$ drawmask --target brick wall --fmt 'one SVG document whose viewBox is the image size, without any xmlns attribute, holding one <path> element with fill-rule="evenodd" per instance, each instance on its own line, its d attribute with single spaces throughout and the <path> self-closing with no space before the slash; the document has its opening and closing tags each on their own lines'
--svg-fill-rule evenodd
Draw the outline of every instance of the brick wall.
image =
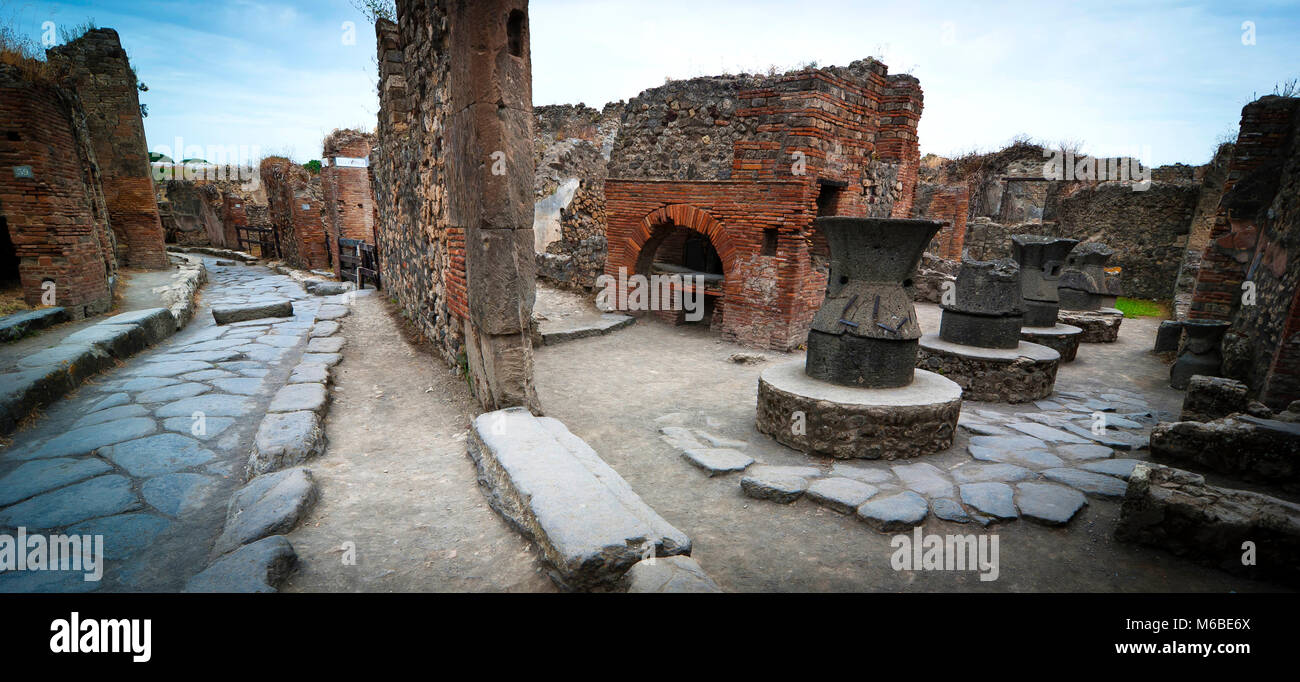
<svg viewBox="0 0 1300 682">
<path fill-rule="evenodd" d="M 353 130 L 335 130 L 323 142 L 321 181 L 324 209 L 326 237 L 335 274 L 340 275 L 338 238 L 344 238 L 361 240 L 371 244 L 375 244 L 375 205 L 370 180 L 369 159 L 373 142 L 373 135 Z"/>
<path fill-rule="evenodd" d="M 964 185 L 940 185 L 918 182 L 913 207 L 913 217 L 937 220 L 945 223 L 927 250 L 934 256 L 951 260 L 960 260 L 967 232 L 968 188 Z"/>
<path fill-rule="evenodd" d="M 110 276 L 116 275 L 115 249 L 97 163 L 85 116 L 75 96 L 51 83 L 29 81 L 15 68 L 0 64 L 0 211 L 15 249 L 25 303 L 32 306 L 41 305 L 46 280 L 54 282 L 54 303 L 67 309 L 76 318 L 107 311 L 111 306 Z M 30 167 L 32 178 L 16 177 L 15 169 L 24 166 Z"/>
<path fill-rule="evenodd" d="M 1228 167 L 1223 191 L 1197 275 L 1189 318 L 1230 321 L 1231 326 L 1223 345 L 1225 374 L 1246 382 L 1254 396 L 1275 408 L 1300 398 L 1300 151 L 1300 99 L 1267 96 L 1243 107 L 1239 132 Z M 1253 285 L 1256 300 L 1248 304 L 1242 284 L 1247 281 Z"/>
<path fill-rule="evenodd" d="M 811 220 L 816 216 L 812 186 L 802 181 L 756 181 L 740 180 L 692 182 L 664 180 L 608 180 L 606 186 L 609 251 L 605 273 L 617 277 L 621 267 L 629 274 L 649 274 L 653 256 L 663 242 L 685 227 L 708 236 L 723 263 L 725 287 L 722 304 L 725 311 L 719 327 L 724 338 L 753 346 L 786 350 L 804 343 L 812 317 L 824 294 L 825 274 L 813 265 Z M 766 229 L 777 230 L 776 254 L 763 255 Z"/>
<path fill-rule="evenodd" d="M 118 260 L 132 267 L 156 269 L 168 267 L 164 244 L 164 235 L 157 207 L 138 96 L 136 77 L 114 29 L 92 29 L 76 40 L 46 51 L 50 60 L 66 70 L 69 84 L 77 93 L 86 113 L 86 120 L 100 165 L 101 178 L 112 227 L 117 236 Z"/>
<path fill-rule="evenodd" d="M 320 179 L 302 166 L 282 157 L 268 157 L 260 164 L 260 177 L 265 186 L 268 199 L 268 215 L 283 259 L 292 266 L 304 269 L 330 268 L 323 217 L 323 203 Z"/>
<path fill-rule="evenodd" d="M 608 251 L 605 273 L 616 276 L 620 267 L 646 275 L 659 244 L 682 225 L 707 235 L 724 263 L 725 287 L 712 324 L 724 337 L 747 345 L 786 350 L 804 343 L 811 318 L 823 298 L 825 241 L 812 227 L 818 213 L 864 217 L 908 217 L 912 214 L 919 163 L 916 129 L 923 103 L 919 82 L 909 75 L 890 76 L 882 63 L 867 58 L 844 67 L 802 70 L 778 76 L 725 76 L 674 82 L 644 92 L 628 102 L 609 164 L 605 189 Z M 775 254 L 763 247 L 775 230 Z M 832 197 L 819 208 L 819 194 Z"/>
</svg>

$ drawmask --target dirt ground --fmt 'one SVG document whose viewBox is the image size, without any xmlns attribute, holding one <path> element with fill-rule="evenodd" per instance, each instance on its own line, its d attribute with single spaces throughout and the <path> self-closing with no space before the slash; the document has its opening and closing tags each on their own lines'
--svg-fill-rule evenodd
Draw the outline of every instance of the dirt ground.
<svg viewBox="0 0 1300 682">
<path fill-rule="evenodd" d="M 1278 590 L 1277 586 L 1246 580 L 1183 560 L 1159 550 L 1119 543 L 1113 539 L 1120 503 L 1093 498 L 1066 528 L 1049 528 L 1023 520 L 982 528 L 928 518 L 923 532 L 941 534 L 998 533 L 1002 575 L 995 581 L 981 582 L 976 573 L 894 571 L 890 565 L 892 534 L 880 534 L 860 522 L 805 500 L 783 505 L 744 497 L 735 474 L 708 478 L 658 437 L 655 418 L 680 411 L 693 415 L 717 435 L 749 442 L 746 452 L 761 463 L 787 465 L 828 464 L 775 443 L 754 428 L 758 374 L 768 365 L 801 355 L 764 352 L 770 361 L 752 366 L 733 363 L 727 358 L 741 349 L 702 327 L 674 327 L 646 319 L 612 334 L 538 349 L 535 374 L 544 410 L 586 440 L 659 513 L 694 539 L 693 557 L 728 591 L 992 591 L 1209 592 Z M 1158 319 L 1124 320 L 1119 343 L 1084 345 L 1075 362 L 1062 365 L 1056 384 L 1058 390 L 1120 388 L 1142 393 L 1153 408 L 1177 415 L 1183 395 L 1167 386 L 1168 367 L 1150 352 Z M 919 459 L 946 469 L 963 460 L 969 435 L 961 431 L 952 449 Z M 919 303 L 920 320 L 925 331 L 938 331 L 939 307 Z M 969 402 L 967 406 L 1013 413 L 1024 408 Z"/>
<path fill-rule="evenodd" d="M 320 501 L 310 516 L 289 537 L 299 556 L 299 569 L 282 591 L 379 592 L 433 591 L 440 592 L 543 592 L 556 590 L 538 564 L 530 544 L 489 508 L 477 485 L 475 469 L 466 452 L 465 439 L 470 416 L 478 411 L 466 384 L 440 359 L 406 341 L 382 296 L 370 295 L 357 298 L 352 314 L 342 320 L 346 343 L 341 364 L 335 367 L 332 403 L 326 419 L 327 449 L 321 458 L 309 463 L 321 490 Z M 343 543 L 354 543 L 356 564 L 348 565 Z"/>
</svg>

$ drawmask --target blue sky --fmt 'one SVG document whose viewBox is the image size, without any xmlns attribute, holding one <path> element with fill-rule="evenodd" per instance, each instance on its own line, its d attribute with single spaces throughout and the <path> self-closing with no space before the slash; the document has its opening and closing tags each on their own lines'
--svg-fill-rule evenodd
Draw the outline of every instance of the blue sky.
<svg viewBox="0 0 1300 682">
<path fill-rule="evenodd" d="M 1151 164 L 1205 162 L 1218 141 L 1234 134 L 1242 104 L 1300 75 L 1300 2 L 1189 3 L 1185 2 L 872 2 L 825 0 L 815 3 L 767 0 L 618 2 L 587 0 L 533 0 L 530 8 L 535 105 L 581 101 L 593 106 L 629 97 L 672 78 L 794 67 L 807 63 L 842 64 L 867 56 L 881 57 L 893 72 L 908 72 L 920 78 L 926 101 L 920 129 L 922 151 L 950 155 L 973 149 L 996 149 L 1020 133 L 1048 142 L 1075 141 L 1095 155 L 1134 155 Z M 117 28 L 149 92 L 141 94 L 151 113 L 144 123 L 152 150 L 182 137 L 186 145 L 246 146 L 303 160 L 319 156 L 321 138 L 335 127 L 374 127 L 377 105 L 373 30 L 347 0 L 229 0 L 222 2 L 143 0 L 62 1 L 0 0 L 0 18 L 37 39 L 44 21 L 73 26 L 93 17 L 97 25 Z M 350 36 L 344 22 L 356 23 Z"/>
</svg>

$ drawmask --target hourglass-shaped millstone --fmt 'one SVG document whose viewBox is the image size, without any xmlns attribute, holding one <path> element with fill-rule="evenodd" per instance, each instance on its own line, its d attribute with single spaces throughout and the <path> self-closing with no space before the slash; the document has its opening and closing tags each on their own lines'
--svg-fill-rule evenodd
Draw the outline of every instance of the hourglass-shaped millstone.
<svg viewBox="0 0 1300 682">
<path fill-rule="evenodd" d="M 1224 336 L 1229 326 L 1227 322 L 1213 321 L 1187 320 L 1181 324 L 1187 335 L 1187 340 L 1183 350 L 1171 368 L 1170 373 L 1170 386 L 1177 389 L 1186 389 L 1193 375 L 1219 376 L 1223 359 L 1220 348 Z"/>
<path fill-rule="evenodd" d="M 958 344 L 988 348 L 1017 348 L 1020 342 L 1020 332 L 1023 321 L 1023 306 L 1020 288 L 1020 269 L 1016 262 L 1008 258 L 991 261 L 964 260 L 956 278 L 954 303 L 942 305 L 943 311 L 939 335 L 943 340 Z"/>
<path fill-rule="evenodd" d="M 1105 267 L 1114 252 L 1104 244 L 1093 242 L 1086 242 L 1078 245 L 1068 254 L 1057 288 L 1061 308 L 1067 310 L 1098 310 L 1102 307 L 1103 299 L 1109 292 L 1106 281 Z"/>
<path fill-rule="evenodd" d="M 921 331 L 912 300 L 902 284 L 911 277 L 933 235 L 940 229 L 941 223 L 929 220 L 831 217 L 821 217 L 814 223 L 826 236 L 831 254 L 825 299 L 813 319 L 808 338 L 805 372 L 808 376 L 840 385 L 874 388 L 904 387 L 912 382 Z"/>
<path fill-rule="evenodd" d="M 1021 269 L 1021 288 L 1025 309 L 1025 327 L 1051 327 L 1056 326 L 1060 303 L 1057 287 L 1066 256 L 1079 240 L 1026 234 L 1012 235 L 1013 255 Z"/>
</svg>

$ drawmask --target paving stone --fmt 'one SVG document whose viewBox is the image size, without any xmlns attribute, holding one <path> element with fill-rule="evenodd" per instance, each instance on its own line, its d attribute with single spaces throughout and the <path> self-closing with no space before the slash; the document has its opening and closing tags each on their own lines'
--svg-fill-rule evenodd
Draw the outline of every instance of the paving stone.
<svg viewBox="0 0 1300 682">
<path fill-rule="evenodd" d="M 182 347 L 184 352 L 227 350 L 243 344 L 242 340 L 235 338 L 226 338 L 224 339 L 216 339 L 188 345 Z"/>
<path fill-rule="evenodd" d="M 1011 487 L 1004 483 L 994 482 L 967 483 L 960 486 L 960 494 L 962 502 L 983 514 L 998 520 L 1007 520 L 1019 517 L 1014 502 L 1014 493 Z"/>
<path fill-rule="evenodd" d="M 262 344 L 278 348 L 291 348 L 300 344 L 302 339 L 295 335 L 268 334 L 257 338 L 256 342 Z"/>
<path fill-rule="evenodd" d="M 88 520 L 70 527 L 65 532 L 69 535 L 103 535 L 103 558 L 111 560 L 125 559 L 151 544 L 157 536 L 171 526 L 171 521 L 155 514 L 144 512 L 135 512 Z"/>
<path fill-rule="evenodd" d="M 695 466 L 705 471 L 710 477 L 737 471 L 742 471 L 754 462 L 753 458 L 739 451 L 727 448 L 692 448 L 682 451 L 682 457 Z M 301 384 L 307 387 L 311 384 Z"/>
<path fill-rule="evenodd" d="M 491 506 L 535 543 L 551 570 L 553 579 L 564 589 L 578 591 L 617 587 L 627 570 L 641 558 L 643 550 L 652 548 L 657 556 L 690 554 L 690 538 L 669 524 L 637 496 L 633 489 L 586 444 L 556 419 L 532 416 L 526 408 L 512 408 L 488 413 L 475 417 L 468 441 L 468 451 L 476 466 L 479 481 Z"/>
<path fill-rule="evenodd" d="M 853 479 L 841 477 L 832 477 L 814 480 L 808 487 L 806 494 L 808 498 L 841 513 L 852 514 L 859 507 L 879 491 L 877 487 Z"/>
<path fill-rule="evenodd" d="M 27 462 L 21 465 L 0 479 L 0 506 L 5 506 L 50 490 L 98 476 L 109 471 L 111 467 L 101 460 L 92 458 L 77 459 L 65 458 L 53 458 Z"/>
<path fill-rule="evenodd" d="M 741 478 L 741 487 L 744 493 L 749 497 L 781 503 L 790 503 L 799 498 L 810 487 L 807 479 L 796 476 L 777 474 L 773 475 L 747 475 Z"/>
<path fill-rule="evenodd" d="M 254 395 L 260 391 L 264 382 L 259 378 L 232 378 L 230 379 L 218 379 L 211 381 L 212 385 L 221 391 L 234 394 L 245 395 Z"/>
<path fill-rule="evenodd" d="M 114 359 L 107 352 L 92 344 L 83 342 L 61 344 L 25 356 L 17 360 L 17 367 L 28 369 L 63 368 L 72 376 L 74 385 L 79 384 L 86 378 L 112 365 Z"/>
<path fill-rule="evenodd" d="M 626 593 L 719 593 L 723 591 L 703 570 L 694 559 L 687 556 L 673 556 L 644 559 L 636 563 L 628 570 L 625 580 L 627 584 Z"/>
<path fill-rule="evenodd" d="M 203 394 L 211 390 L 209 386 L 195 382 L 187 382 L 139 393 L 136 397 L 137 402 L 144 404 L 170 402 Z"/>
<path fill-rule="evenodd" d="M 1104 434 L 1094 434 L 1091 430 L 1070 423 L 1065 428 L 1070 432 L 1104 445 L 1120 450 L 1129 450 L 1144 449 L 1149 446 L 1149 437 L 1145 435 L 1137 435 L 1121 432 L 1106 430 Z"/>
<path fill-rule="evenodd" d="M 777 475 L 795 476 L 807 479 L 815 479 L 823 476 L 821 470 L 815 467 L 807 466 L 789 466 L 756 464 L 748 469 L 747 473 L 754 476 Z"/>
<path fill-rule="evenodd" d="M 101 587 L 102 582 L 85 580 L 86 572 L 64 571 L 7 571 L 0 574 L 0 594 L 8 593 L 25 594 L 65 594 L 84 593 L 96 591 Z"/>
<path fill-rule="evenodd" d="M 214 379 L 233 378 L 239 376 L 234 373 L 219 369 L 209 369 L 182 375 L 180 378 L 187 381 L 202 382 L 210 381 Z"/>
<path fill-rule="evenodd" d="M 141 377 L 173 377 L 177 375 L 211 368 L 211 364 L 205 361 L 189 360 L 172 360 L 164 362 L 146 362 L 130 371 L 131 375 Z"/>
<path fill-rule="evenodd" d="M 265 368 L 258 368 L 256 369 L 244 369 L 238 370 L 239 374 L 249 378 L 264 378 L 269 372 L 269 370 Z"/>
<path fill-rule="evenodd" d="M 100 400 L 90 407 L 89 412 L 93 413 L 102 410 L 127 404 L 130 402 L 130 395 L 125 392 L 116 392 Z"/>
<path fill-rule="evenodd" d="M 1065 486 L 1046 483 L 1027 482 L 1016 485 L 1016 501 L 1022 517 L 1048 525 L 1063 525 L 1069 522 L 1074 516 L 1087 502 L 1085 496 L 1077 490 Z"/>
<path fill-rule="evenodd" d="M 1077 468 L 1092 472 L 1110 475 L 1125 480 L 1129 479 L 1134 468 L 1142 460 L 1132 459 L 1107 459 L 1081 463 Z"/>
<path fill-rule="evenodd" d="M 269 536 L 290 533 L 318 501 L 319 492 L 310 470 L 299 466 L 256 477 L 233 494 L 228 505 L 225 527 L 214 545 L 214 552 L 221 554 Z"/>
<path fill-rule="evenodd" d="M 308 293 L 318 296 L 327 296 L 343 294 L 354 289 L 354 285 L 350 282 L 320 281 L 308 281 L 305 286 Z"/>
<path fill-rule="evenodd" d="M 140 405 L 122 405 L 90 413 L 73 423 L 73 428 L 93 425 L 130 417 L 137 417 L 147 415 L 148 411 Z"/>
<path fill-rule="evenodd" d="M 180 383 L 179 379 L 168 377 L 150 377 L 127 380 L 116 386 L 119 390 L 134 392 L 155 389 Z"/>
<path fill-rule="evenodd" d="M 235 361 L 219 363 L 218 367 L 225 370 L 237 372 L 252 369 L 260 369 L 264 368 L 264 364 L 253 361 L 243 360 L 241 361 Z"/>
<path fill-rule="evenodd" d="M 242 547 L 234 552 L 220 558 L 188 582 L 184 591 L 192 593 L 212 592 L 219 593 L 263 593 L 276 592 L 296 567 L 297 557 L 290 542 L 284 536 L 272 536 Z"/>
<path fill-rule="evenodd" d="M 970 516 L 960 504 L 951 498 L 936 498 L 931 501 L 931 509 L 933 514 L 938 518 L 952 522 L 961 523 L 969 523 L 972 519 Z"/>
<path fill-rule="evenodd" d="M 337 353 L 344 347 L 345 339 L 341 336 L 331 336 L 333 337 L 314 338 L 310 340 L 307 346 L 307 352 L 318 353 Z"/>
<path fill-rule="evenodd" d="M 699 441 L 691 430 L 680 426 L 666 425 L 668 426 L 661 426 L 658 431 L 665 442 L 677 449 L 681 450 L 692 449 L 703 449 L 705 446 Z"/>
<path fill-rule="evenodd" d="M 1060 403 L 1050 400 L 1036 400 L 1033 404 L 1041 410 L 1048 411 L 1053 411 L 1063 409 L 1062 405 Z"/>
<path fill-rule="evenodd" d="M 910 529 L 922 523 L 928 514 L 929 506 L 924 497 L 912 491 L 906 491 L 895 495 L 870 500 L 859 507 L 856 512 L 857 517 L 880 532 L 891 532 Z"/>
<path fill-rule="evenodd" d="M 315 315 L 319 320 L 333 320 L 341 318 L 349 314 L 349 307 L 342 305 L 322 305 Z"/>
<path fill-rule="evenodd" d="M 967 464 L 952 470 L 950 474 L 957 483 L 995 482 L 1011 482 L 1032 479 L 1038 477 L 1035 472 L 1017 465 L 1004 463 L 985 465 Z"/>
<path fill-rule="evenodd" d="M 304 353 L 299 362 L 308 363 L 324 364 L 329 367 L 332 367 L 340 362 L 342 358 L 341 354 L 333 353 Z"/>
<path fill-rule="evenodd" d="M 243 416 L 252 410 L 255 405 L 250 398 L 220 394 L 209 394 L 181 400 L 161 406 L 155 412 L 156 416 L 161 417 L 190 416 L 195 412 L 201 412 L 207 417 L 221 416 L 232 417 Z"/>
<path fill-rule="evenodd" d="M 288 300 L 268 300 L 268 301 L 238 305 L 213 306 L 211 310 L 215 322 L 220 325 L 278 317 L 288 317 L 293 315 L 293 302 Z"/>
<path fill-rule="evenodd" d="M 975 436 L 970 439 L 970 444 L 975 446 L 1008 451 L 1020 450 L 1047 449 L 1047 444 L 1040 439 L 1028 436 Z"/>
<path fill-rule="evenodd" d="M 315 383 L 324 384 L 329 382 L 330 376 L 329 369 L 325 365 L 310 363 L 300 363 L 293 370 L 288 380 L 289 384 L 310 383 Z"/>
<path fill-rule="evenodd" d="M 0 527 L 26 527 L 29 531 L 50 529 L 65 526 L 91 518 L 116 514 L 136 508 L 140 504 L 131 489 L 130 480 L 123 476 L 113 474 L 101 476 L 40 495 L 0 510 Z"/>
<path fill-rule="evenodd" d="M 206 440 L 217 436 L 235 422 L 234 418 L 216 417 L 206 417 L 202 420 L 203 428 L 203 433 L 197 434 L 193 432 L 197 421 L 190 416 L 168 418 L 163 421 L 163 428 L 167 430 L 185 434 L 201 440 Z"/>
<path fill-rule="evenodd" d="M 878 484 L 893 480 L 895 477 L 892 471 L 886 468 L 838 462 L 832 465 L 831 476 L 850 478 L 866 483 Z"/>
<path fill-rule="evenodd" d="M 1142 429 L 1144 425 L 1140 423 L 1123 417 L 1119 415 L 1107 414 L 1105 420 L 1105 424 L 1106 428 Z M 1092 425 L 1089 422 L 1088 426 Z"/>
<path fill-rule="evenodd" d="M 929 464 L 923 463 L 895 465 L 891 468 L 906 487 L 928 497 L 943 497 L 952 496 L 953 486 L 943 471 Z"/>
<path fill-rule="evenodd" d="M 698 431 L 694 432 L 704 441 L 713 447 L 718 448 L 742 449 L 748 446 L 747 442 L 729 439 L 718 436 L 705 431 Z"/>
<path fill-rule="evenodd" d="M 265 364 L 278 362 L 291 349 L 266 346 L 258 344 L 256 348 L 252 348 L 242 351 L 244 356 L 251 360 L 254 360 Z"/>
<path fill-rule="evenodd" d="M 100 450 L 100 454 L 124 469 L 133 476 L 140 477 L 156 476 L 203 464 L 215 458 L 214 453 L 202 447 L 200 441 L 173 433 L 165 433 L 120 443 Z"/>
<path fill-rule="evenodd" d="M 1017 418 L 1031 421 L 1051 427 L 1059 428 L 1069 423 L 1068 419 L 1063 416 L 1049 413 L 1029 413 L 1019 412 L 1014 415 Z M 1072 414 L 1069 416 L 1078 416 Z"/>
<path fill-rule="evenodd" d="M 1023 450 L 992 448 L 978 446 L 973 444 L 968 446 L 968 451 L 974 459 L 983 461 L 1014 464 L 1035 469 L 1050 468 L 1064 466 L 1064 461 L 1052 454 L 1044 450 Z"/>
<path fill-rule="evenodd" d="M 157 430 L 157 426 L 152 419 L 144 417 L 134 417 L 73 429 L 46 441 L 37 448 L 18 455 L 19 460 L 89 454 L 100 448 L 127 440 L 149 435 Z"/>
<path fill-rule="evenodd" d="M 1056 443 L 1078 444 L 1087 443 L 1088 441 L 1070 433 L 1046 425 L 1033 422 L 1019 422 L 1007 424 L 1011 428 L 1044 441 Z"/>
<path fill-rule="evenodd" d="M 272 399 L 267 409 L 268 412 L 286 412 L 305 411 L 322 412 L 328 404 L 329 397 L 328 392 L 323 384 L 315 383 L 304 383 L 300 384 L 290 384 L 279 389 Z"/>
<path fill-rule="evenodd" d="M 1065 445 L 1056 447 L 1056 452 L 1074 461 L 1081 461 L 1110 458 L 1114 452 L 1113 448 L 1097 444 L 1085 444 L 1081 445 Z"/>
<path fill-rule="evenodd" d="M 167 308 L 156 307 L 126 312 L 105 318 L 99 324 L 108 325 L 132 325 L 140 327 L 146 334 L 147 344 L 153 344 L 170 336 L 176 332 L 176 319 Z"/>
<path fill-rule="evenodd" d="M 1050 480 L 1068 485 L 1090 495 L 1112 498 L 1122 497 L 1128 485 L 1123 481 L 1112 476 L 1070 468 L 1056 468 L 1042 472 L 1044 476 Z"/>
<path fill-rule="evenodd" d="M 322 321 L 314 324 L 309 333 L 309 338 L 328 337 L 338 332 L 340 328 L 339 323 L 334 321 Z"/>
<path fill-rule="evenodd" d="M 215 482 L 212 477 L 191 473 L 174 473 L 155 477 L 148 480 L 140 488 L 145 501 L 156 509 L 172 517 L 178 516 L 206 498 Z"/>
<path fill-rule="evenodd" d="M 976 435 L 985 436 L 1007 436 L 1012 433 L 1003 428 L 978 421 L 965 419 L 964 415 L 959 418 L 958 426 Z"/>
<path fill-rule="evenodd" d="M 325 448 L 325 435 L 318 416 L 315 412 L 303 411 L 287 413 L 268 414 L 263 418 L 255 437 L 253 450 L 245 467 L 244 475 L 248 478 L 295 465 L 320 455 Z"/>
</svg>

